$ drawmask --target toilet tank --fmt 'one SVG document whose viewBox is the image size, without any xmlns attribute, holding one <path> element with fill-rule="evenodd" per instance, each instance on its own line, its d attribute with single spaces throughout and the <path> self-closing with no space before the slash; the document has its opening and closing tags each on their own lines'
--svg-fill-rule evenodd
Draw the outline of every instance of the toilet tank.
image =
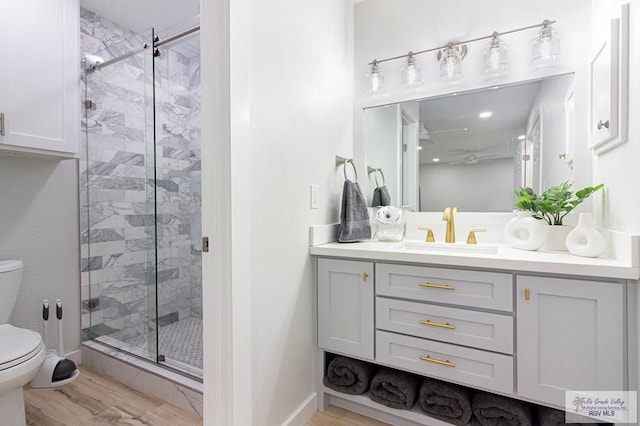
<svg viewBox="0 0 640 426">
<path fill-rule="evenodd" d="M 16 260 L 5 260 L 0 262 L 0 295 L 3 295 L 0 298 L 0 324 L 4 324 L 8 322 L 10 316 L 18 294 L 22 278 L 23 265 L 22 261 Z"/>
</svg>

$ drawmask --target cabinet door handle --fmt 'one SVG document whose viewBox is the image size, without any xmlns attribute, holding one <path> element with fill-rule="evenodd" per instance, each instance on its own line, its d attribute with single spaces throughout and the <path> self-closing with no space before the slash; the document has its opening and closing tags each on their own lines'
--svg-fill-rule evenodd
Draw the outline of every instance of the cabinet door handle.
<svg viewBox="0 0 640 426">
<path fill-rule="evenodd" d="M 436 284 L 425 282 L 427 283 L 420 283 L 419 286 L 421 287 L 432 288 L 448 290 L 455 290 L 455 286 L 448 285 L 442 284 Z"/>
<path fill-rule="evenodd" d="M 529 301 L 530 299 L 530 290 L 529 288 L 525 288 L 524 292 L 525 300 Z"/>
<path fill-rule="evenodd" d="M 597 124 L 597 128 L 599 131 L 603 127 L 608 129 L 610 124 L 609 120 L 604 121 L 604 123 L 601 119 Z"/>
<path fill-rule="evenodd" d="M 442 360 L 434 358 L 432 358 L 429 356 L 420 356 L 420 360 L 434 363 L 446 366 L 455 368 L 455 363 L 451 362 L 448 360 Z"/>
<path fill-rule="evenodd" d="M 362 274 L 362 278 L 363 282 L 366 282 L 368 278 L 368 273 L 364 272 Z"/>
<path fill-rule="evenodd" d="M 5 114 L 6 113 L 2 112 L 0 114 L 0 136 L 5 136 L 6 132 L 5 131 Z"/>
<path fill-rule="evenodd" d="M 450 329 L 454 329 L 457 327 L 454 325 L 452 325 L 448 323 L 443 323 L 433 322 L 429 320 L 422 320 L 418 322 L 423 325 L 433 326 L 443 328 Z"/>
</svg>

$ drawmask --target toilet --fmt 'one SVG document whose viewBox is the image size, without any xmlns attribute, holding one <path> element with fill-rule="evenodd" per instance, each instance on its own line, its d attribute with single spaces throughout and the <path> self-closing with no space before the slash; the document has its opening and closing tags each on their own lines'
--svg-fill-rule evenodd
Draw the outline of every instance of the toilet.
<svg viewBox="0 0 640 426">
<path fill-rule="evenodd" d="M 7 323 L 18 295 L 22 277 L 23 262 L 15 260 L 0 261 L 0 325 L 0 423 L 4 425 L 26 425 L 23 388 L 36 374 L 45 360 L 46 354 L 46 348 L 39 333 L 31 330 L 18 328 Z"/>
</svg>

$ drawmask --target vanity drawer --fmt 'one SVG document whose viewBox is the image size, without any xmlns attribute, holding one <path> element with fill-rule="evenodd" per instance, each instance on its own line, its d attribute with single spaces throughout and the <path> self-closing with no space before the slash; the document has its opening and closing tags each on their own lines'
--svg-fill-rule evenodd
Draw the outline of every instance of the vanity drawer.
<svg viewBox="0 0 640 426">
<path fill-rule="evenodd" d="M 463 270 L 389 264 L 376 264 L 376 294 L 386 296 L 452 304 L 511 312 L 513 308 L 512 293 L 512 274 Z"/>
<path fill-rule="evenodd" d="M 378 329 L 468 346 L 509 354 L 513 354 L 513 320 L 512 316 L 466 310 L 427 304 L 376 297 L 376 325 Z"/>
<path fill-rule="evenodd" d="M 506 394 L 513 394 L 513 358 L 508 355 L 499 354 L 443 343 L 381 331 L 376 331 L 376 362 L 404 370 L 411 371 L 423 375 Z"/>
</svg>

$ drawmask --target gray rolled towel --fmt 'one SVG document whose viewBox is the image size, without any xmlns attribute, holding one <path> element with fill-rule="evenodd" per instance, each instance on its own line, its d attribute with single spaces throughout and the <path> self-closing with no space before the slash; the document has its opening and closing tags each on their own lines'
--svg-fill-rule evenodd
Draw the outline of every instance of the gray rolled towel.
<svg viewBox="0 0 640 426">
<path fill-rule="evenodd" d="M 483 426 L 532 426 L 532 416 L 530 406 L 527 404 L 513 399 L 482 392 L 478 392 L 473 396 L 472 403 L 472 407 L 473 413 L 477 421 Z"/>
<path fill-rule="evenodd" d="M 355 395 L 362 394 L 368 390 L 372 378 L 375 371 L 375 367 L 365 362 L 340 356 L 336 356 L 329 364 L 323 380 L 324 385 L 339 392 Z"/>
<path fill-rule="evenodd" d="M 384 186 L 376 187 L 374 190 L 372 201 L 372 207 L 385 206 L 391 205 L 391 198 L 389 193 L 387 187 L 383 185 Z"/>
<path fill-rule="evenodd" d="M 422 411 L 434 418 L 460 426 L 468 425 L 472 415 L 471 401 L 472 395 L 470 391 L 462 387 L 444 382 L 425 378 L 419 392 L 419 401 Z"/>
<path fill-rule="evenodd" d="M 537 425 L 542 426 L 562 426 L 566 425 L 577 426 L 584 426 L 596 424 L 601 424 L 599 423 L 565 423 L 565 412 L 551 408 L 542 406 L 538 406 L 536 409 L 537 421 L 538 419 Z M 578 420 L 575 417 L 569 419 L 572 421 Z M 569 413 L 570 417 L 573 414 Z"/>
<path fill-rule="evenodd" d="M 340 221 L 337 238 L 338 242 L 353 242 L 371 238 L 371 230 L 367 208 L 366 201 L 358 183 L 346 179 L 343 186 L 342 202 L 340 216 Z"/>
<path fill-rule="evenodd" d="M 412 375 L 397 371 L 385 369 L 380 369 L 371 381 L 369 396 L 372 401 L 394 408 L 403 409 L 411 409 L 416 399 L 420 383 L 420 379 Z"/>
</svg>

